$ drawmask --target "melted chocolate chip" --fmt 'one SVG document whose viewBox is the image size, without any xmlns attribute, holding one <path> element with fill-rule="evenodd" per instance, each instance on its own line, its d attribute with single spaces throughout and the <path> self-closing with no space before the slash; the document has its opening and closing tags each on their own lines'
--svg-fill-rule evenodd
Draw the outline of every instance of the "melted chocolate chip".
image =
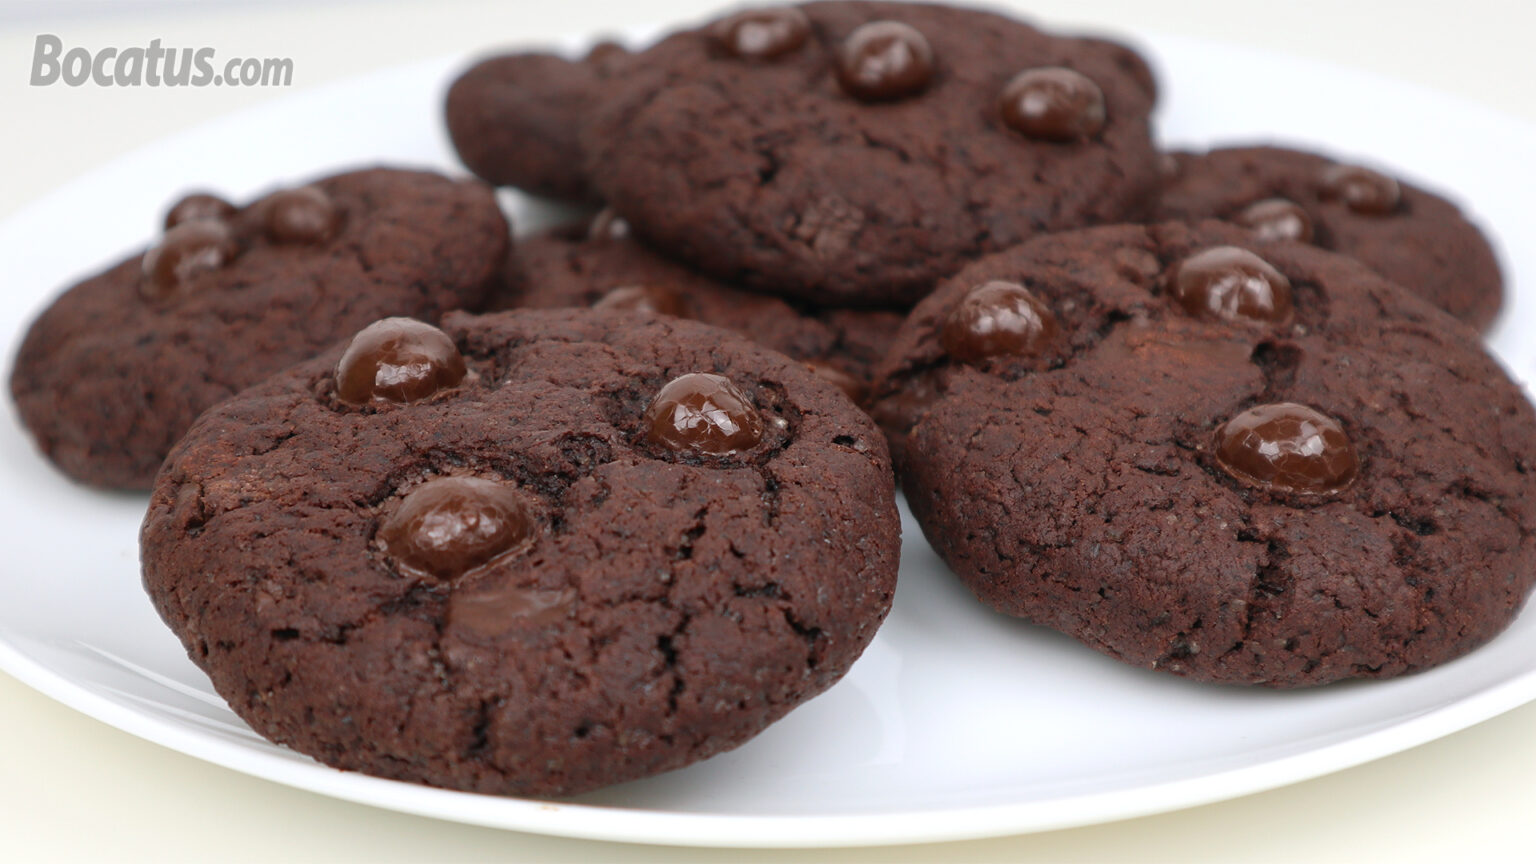
<svg viewBox="0 0 1536 864">
<path fill-rule="evenodd" d="M 1340 424 L 1334 419 L 1307 406 L 1295 403 L 1276 403 L 1253 407 L 1232 418 L 1216 431 L 1215 442 L 1217 463 L 1228 473 L 1239 480 L 1277 491 L 1295 493 L 1323 493 L 1337 491 L 1349 485 L 1358 472 L 1358 459 L 1355 448 Z"/>
<path fill-rule="evenodd" d="M 512 486 L 486 479 L 465 477 L 444 477 L 428 481 L 410 492 L 380 526 L 377 535 L 380 545 L 401 570 L 418 577 L 449 581 L 483 566 L 501 556 L 528 548 L 538 528 L 530 506 Z"/>
<path fill-rule="evenodd" d="M 808 40 L 811 30 L 809 21 L 801 10 L 793 7 L 777 7 L 744 11 L 722 19 L 710 28 L 710 36 L 726 54 L 742 59 L 758 61 L 771 60 L 799 49 Z"/>
<path fill-rule="evenodd" d="M 592 220 L 588 229 L 588 239 L 595 240 L 621 239 L 627 237 L 631 233 L 629 223 L 611 208 L 603 208 Z"/>
<path fill-rule="evenodd" d="M 569 617 L 576 601 L 576 592 L 570 589 L 546 590 L 503 584 L 462 591 L 455 591 L 449 599 L 446 615 L 448 626 L 483 638 L 496 639 L 523 627 L 538 627 L 547 626 Z"/>
<path fill-rule="evenodd" d="M 183 297 L 189 294 L 198 275 L 224 267 L 239 254 L 239 246 L 227 224 L 220 221 L 202 219 L 184 222 L 167 231 L 159 244 L 147 251 L 142 260 L 143 278 L 140 283 L 140 292 L 147 300 L 165 300 Z"/>
<path fill-rule="evenodd" d="M 166 213 L 164 228 L 168 230 L 186 222 L 202 220 L 226 220 L 233 216 L 237 211 L 234 205 L 220 197 L 206 193 L 191 193 L 180 200 Z"/>
<path fill-rule="evenodd" d="M 1395 179 L 1364 167 L 1345 165 L 1334 165 L 1325 169 L 1321 178 L 1320 193 L 1325 200 L 1341 200 L 1353 211 L 1366 215 L 1386 215 L 1395 211 L 1401 202 L 1401 186 Z"/>
<path fill-rule="evenodd" d="M 1235 217 L 1236 223 L 1250 229 L 1261 240 L 1288 240 L 1306 243 L 1311 242 L 1314 236 L 1314 226 L 1311 218 L 1301 206 L 1292 201 L 1282 198 L 1271 198 L 1258 201 L 1248 206 Z"/>
<path fill-rule="evenodd" d="M 1106 123 L 1106 105 L 1103 92 L 1095 82 L 1074 70 L 1058 67 L 1046 67 L 1028 70 L 1017 75 L 1004 87 L 999 103 L 999 111 L 1005 124 L 1031 138 L 1050 141 L 1067 142 L 1086 140 L 1098 134 Z"/>
<path fill-rule="evenodd" d="M 751 449 L 759 443 L 764 433 L 763 420 L 746 395 L 726 377 L 709 373 L 689 373 L 672 380 L 659 391 L 646 410 L 643 425 L 645 441 L 674 451 L 727 455 Z"/>
<path fill-rule="evenodd" d="M 265 204 L 265 228 L 268 238 L 276 244 L 318 244 L 330 239 L 340 229 L 341 215 L 339 208 L 325 192 L 314 186 L 304 186 L 274 193 Z"/>
<path fill-rule="evenodd" d="M 459 384 L 467 374 L 465 361 L 451 339 L 436 327 L 409 318 L 386 318 L 371 324 L 355 336 L 338 363 L 335 374 L 338 399 L 354 405 L 381 402 L 403 403 L 417 401 Z"/>
<path fill-rule="evenodd" d="M 1054 313 L 1022 284 L 994 280 L 975 287 L 951 310 L 940 333 L 941 344 L 950 356 L 962 362 L 973 363 L 999 355 L 1037 356 L 1045 351 L 1057 337 L 1059 330 Z"/>
<path fill-rule="evenodd" d="M 838 51 L 835 64 L 837 79 L 845 92 L 863 101 L 889 101 L 911 96 L 926 88 L 934 75 L 934 57 L 929 43 L 921 33 L 908 25 L 893 21 L 876 21 L 862 25 L 850 34 Z"/>
<path fill-rule="evenodd" d="M 1264 324 L 1282 323 L 1290 319 L 1293 309 L 1292 288 L 1288 279 L 1267 262 L 1253 253 L 1237 247 L 1223 246 L 1204 250 L 1185 259 L 1176 266 L 1170 286 L 1173 297 L 1192 316 Z"/>
<path fill-rule="evenodd" d="M 835 385 L 841 390 L 856 404 L 863 404 L 868 395 L 868 387 L 863 381 L 842 369 L 828 364 L 808 360 L 804 365 L 819 377 Z"/>
<path fill-rule="evenodd" d="M 593 304 L 593 309 L 626 311 L 682 317 L 688 317 L 684 298 L 677 292 L 669 288 L 653 285 L 615 287 Z"/>
</svg>

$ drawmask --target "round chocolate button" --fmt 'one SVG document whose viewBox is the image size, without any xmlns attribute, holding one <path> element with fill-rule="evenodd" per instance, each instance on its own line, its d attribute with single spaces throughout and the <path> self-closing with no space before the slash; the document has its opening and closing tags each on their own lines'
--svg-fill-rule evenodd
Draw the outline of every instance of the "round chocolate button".
<svg viewBox="0 0 1536 864">
<path fill-rule="evenodd" d="M 1247 250 L 1229 245 L 1205 250 L 1187 258 L 1177 265 L 1170 286 L 1172 294 L 1185 311 L 1194 316 L 1269 325 L 1289 321 L 1293 310 L 1292 288 L 1288 279 L 1262 258 Z"/>
<path fill-rule="evenodd" d="M 355 336 L 338 363 L 335 374 L 338 399 L 355 406 L 376 402 L 404 403 L 418 401 L 459 384 L 468 374 L 464 359 L 451 339 L 436 327 L 408 318 L 386 318 L 371 324 Z"/>
<path fill-rule="evenodd" d="M 672 380 L 659 391 L 646 410 L 643 423 L 645 441 L 678 452 L 691 452 L 715 455 L 728 455 L 751 449 L 761 441 L 764 431 L 763 420 L 746 395 L 726 377 L 710 373 L 689 373 Z"/>
<path fill-rule="evenodd" d="M 206 193 L 192 193 L 184 197 L 169 209 L 165 217 L 164 228 L 168 230 L 186 222 L 201 220 L 226 220 L 235 214 L 237 210 L 234 205 L 220 197 Z"/>
<path fill-rule="evenodd" d="M 1261 240 L 1285 240 L 1308 243 L 1314 239 L 1314 227 L 1311 217 L 1301 206 L 1292 201 L 1282 198 L 1271 198 L 1258 201 L 1245 208 L 1235 218 L 1236 223 L 1250 229 Z"/>
<path fill-rule="evenodd" d="M 908 25 L 893 21 L 876 21 L 862 25 L 850 34 L 839 49 L 835 64 L 837 79 L 845 92 L 863 101 L 886 101 L 900 99 L 916 94 L 928 86 L 934 74 L 934 56 L 928 41 L 920 32 Z"/>
<path fill-rule="evenodd" d="M 514 488 L 501 482 L 469 477 L 444 477 L 428 481 L 410 492 L 380 525 L 377 536 L 382 548 L 401 570 L 413 576 L 449 581 L 483 566 L 504 555 L 528 548 L 537 532 L 537 522 L 527 502 Z"/>
<path fill-rule="evenodd" d="M 742 59 L 758 61 L 771 60 L 796 50 L 806 42 L 811 32 L 809 21 L 801 10 L 788 6 L 763 9 L 747 10 L 720 20 L 710 30 L 710 35 L 726 54 Z"/>
<path fill-rule="evenodd" d="M 143 278 L 140 283 L 141 295 L 150 300 L 167 300 L 189 295 L 197 275 L 224 267 L 239 254 L 239 246 L 227 224 L 221 221 L 200 219 L 183 222 L 166 231 L 159 244 L 148 250 L 142 258 Z"/>
<path fill-rule="evenodd" d="M 330 239 L 340 228 L 341 212 L 329 195 L 315 186 L 303 186 L 274 193 L 265 204 L 265 227 L 268 238 L 276 244 L 317 244 Z"/>
<path fill-rule="evenodd" d="M 1324 170 L 1321 180 L 1320 193 L 1325 200 L 1341 200 L 1352 210 L 1361 214 L 1377 216 L 1390 214 L 1398 208 L 1401 200 L 1401 186 L 1395 179 L 1364 167 L 1347 165 L 1333 165 Z"/>
<path fill-rule="evenodd" d="M 999 355 L 1037 356 L 1045 351 L 1057 337 L 1059 329 L 1054 315 L 1048 307 L 1023 285 L 1002 281 L 992 281 L 978 286 L 969 291 L 950 312 L 940 333 L 941 344 L 950 356 L 962 362 L 973 363 Z"/>
<path fill-rule="evenodd" d="M 1004 88 L 999 103 L 999 111 L 1005 124 L 1031 138 L 1059 142 L 1081 141 L 1097 135 L 1104 127 L 1107 115 L 1104 94 L 1094 81 L 1076 71 L 1061 67 L 1045 67 L 1025 71 L 1014 77 Z"/>
<path fill-rule="evenodd" d="M 686 305 L 682 296 L 672 289 L 654 285 L 639 285 L 614 288 L 593 304 L 593 309 L 627 311 L 687 318 Z"/>
<path fill-rule="evenodd" d="M 1336 420 L 1308 406 L 1288 402 L 1255 406 L 1235 416 L 1217 430 L 1215 440 L 1217 462 L 1227 473 L 1244 482 L 1281 492 L 1302 493 L 1334 492 L 1348 486 L 1358 473 L 1358 458 L 1351 440 Z"/>
</svg>

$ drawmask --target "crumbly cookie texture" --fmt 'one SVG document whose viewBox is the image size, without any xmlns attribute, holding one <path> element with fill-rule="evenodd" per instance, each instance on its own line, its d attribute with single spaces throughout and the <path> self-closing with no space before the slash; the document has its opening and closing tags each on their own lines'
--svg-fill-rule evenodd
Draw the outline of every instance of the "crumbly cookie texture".
<svg viewBox="0 0 1536 864">
<path fill-rule="evenodd" d="M 672 769 L 738 745 L 839 678 L 870 641 L 891 603 L 900 547 L 893 483 L 883 439 L 870 420 L 831 385 L 796 363 L 728 333 L 690 321 L 585 310 L 524 311 L 477 316 L 453 312 L 443 321 L 452 354 L 432 334 L 400 320 L 375 326 L 372 338 L 291 369 L 208 412 L 176 449 L 159 478 L 142 532 L 144 580 L 158 610 L 233 709 L 263 735 L 337 767 L 462 790 L 519 795 L 564 795 Z"/>
<path fill-rule="evenodd" d="M 1243 228 L 1214 223 L 1102 228 L 1047 237 L 979 262 L 947 282 L 915 309 L 885 366 L 875 408 L 900 446 L 903 489 L 930 542 L 987 605 L 1063 632 L 1126 662 L 1206 681 L 1286 687 L 1404 674 L 1450 660 L 1494 637 L 1520 610 L 1536 573 L 1536 414 L 1471 329 L 1348 258 L 1292 242 L 1261 242 Z M 1046 311 L 1032 318 L 1022 291 Z"/>
</svg>

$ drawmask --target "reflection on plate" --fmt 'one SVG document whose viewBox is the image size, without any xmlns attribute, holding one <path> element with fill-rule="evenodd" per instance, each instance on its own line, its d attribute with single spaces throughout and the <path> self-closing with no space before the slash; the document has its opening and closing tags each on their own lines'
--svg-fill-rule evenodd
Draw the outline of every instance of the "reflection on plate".
<svg viewBox="0 0 1536 864">
<path fill-rule="evenodd" d="M 124 730 L 237 770 L 354 801 L 470 823 L 570 836 L 683 844 L 788 846 L 911 842 L 1013 833 L 1105 821 L 1221 799 L 1337 770 L 1435 738 L 1536 698 L 1536 615 L 1526 614 L 1502 637 L 1462 661 L 1407 679 L 1286 694 L 1202 686 L 1116 664 L 1062 637 L 986 611 L 949 577 L 908 517 L 900 589 L 888 623 L 846 680 L 740 749 L 681 771 L 556 804 L 448 792 L 334 771 L 255 737 L 223 704 L 157 618 L 139 588 L 135 539 L 144 500 L 74 488 L 37 458 L 7 402 L 0 423 L 0 516 L 18 538 L 0 581 L 0 667 L 45 693 Z M 393 70 L 273 102 L 133 153 L 67 186 L 0 226 L 0 251 L 12 300 L 0 310 L 9 355 L 27 322 L 58 287 L 147 240 L 164 205 L 186 187 L 212 187 L 237 197 L 337 166 L 373 162 L 454 166 L 437 121 L 439 94 L 460 62 L 447 60 Z M 1163 133 L 1170 144 L 1251 141 L 1288 129 L 1285 139 L 1371 159 L 1434 188 L 1454 189 L 1480 219 L 1511 237 L 1527 225 L 1536 179 L 1524 166 L 1536 146 L 1536 127 L 1400 84 L 1299 60 L 1165 36 L 1144 41 L 1164 71 Z M 1495 347 L 1518 376 L 1536 372 L 1536 342 L 1518 343 L 1515 333 L 1536 324 L 1536 296 L 1515 294 L 1495 337 Z M 1536 248 L 1505 256 L 1515 287 L 1536 283 Z M 1422 136 L 1423 116 L 1435 116 L 1457 136 Z M 508 204 L 522 226 L 539 215 L 514 195 Z"/>
</svg>

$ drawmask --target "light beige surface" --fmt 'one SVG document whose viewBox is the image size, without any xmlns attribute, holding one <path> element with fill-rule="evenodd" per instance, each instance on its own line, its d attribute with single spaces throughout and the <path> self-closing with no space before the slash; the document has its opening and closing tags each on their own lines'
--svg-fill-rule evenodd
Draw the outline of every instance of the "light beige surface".
<svg viewBox="0 0 1536 864">
<path fill-rule="evenodd" d="M 0 673 L 0 861 L 713 861 L 1108 861 L 1147 862 L 1532 860 L 1536 845 L 1536 706 L 1527 706 L 1461 733 L 1388 759 L 1296 786 L 1173 814 L 1075 830 L 967 843 L 879 849 L 800 852 L 735 852 L 610 845 L 531 836 L 445 823 L 349 804 L 258 780 L 152 745 L 69 710 Z M 208 119 L 297 90 L 399 63 L 457 52 L 473 53 L 500 43 L 638 26 L 705 13 L 718 4 L 686 0 L 467 2 L 349 3 L 305 11 L 296 6 L 151 18 L 28 22 L 23 29 L 0 31 L 1 219 L 52 188 L 124 151 Z M 1040 0 L 1019 6 L 1052 25 L 1126 32 L 1153 29 L 1313 56 L 1427 85 L 1536 121 L 1536 65 L 1527 42 L 1536 27 L 1536 5 L 1516 0 L 1464 0 L 1454 3 L 1388 2 L 1146 2 L 1142 0 Z M 162 37 L 166 44 L 214 46 L 221 56 L 292 56 L 296 70 L 292 89 L 112 89 L 26 86 L 36 34 L 57 33 L 69 46 L 129 46 Z M 1500 227 L 1507 243 L 1533 242 L 1534 224 Z M 1456 135 L 1425 117 L 1425 135 Z"/>
</svg>

